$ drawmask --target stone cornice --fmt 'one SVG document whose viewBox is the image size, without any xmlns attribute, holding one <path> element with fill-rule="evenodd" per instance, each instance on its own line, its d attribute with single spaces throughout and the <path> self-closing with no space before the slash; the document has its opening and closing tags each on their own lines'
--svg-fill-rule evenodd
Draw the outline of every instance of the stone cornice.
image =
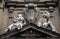
<svg viewBox="0 0 60 39">
<path fill-rule="evenodd" d="M 11 1 L 7 1 L 9 2 L 5 2 L 5 7 L 25 7 L 25 4 L 28 4 L 30 2 L 23 2 Z M 47 1 L 43 2 L 34 2 L 32 3 L 37 4 L 37 7 L 47 7 L 51 6 L 56 7 L 56 2 L 54 1 Z"/>
</svg>

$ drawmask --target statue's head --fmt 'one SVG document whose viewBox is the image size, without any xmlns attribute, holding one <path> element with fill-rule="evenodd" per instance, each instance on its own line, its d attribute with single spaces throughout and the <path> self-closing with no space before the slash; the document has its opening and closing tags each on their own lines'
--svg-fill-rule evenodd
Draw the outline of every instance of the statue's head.
<svg viewBox="0 0 60 39">
<path fill-rule="evenodd" d="M 18 13 L 17 15 L 18 17 L 22 17 L 23 15 L 23 13 Z"/>
<path fill-rule="evenodd" d="M 44 18 L 50 18 L 51 16 L 51 15 L 48 11 L 44 11 L 42 15 Z"/>
</svg>

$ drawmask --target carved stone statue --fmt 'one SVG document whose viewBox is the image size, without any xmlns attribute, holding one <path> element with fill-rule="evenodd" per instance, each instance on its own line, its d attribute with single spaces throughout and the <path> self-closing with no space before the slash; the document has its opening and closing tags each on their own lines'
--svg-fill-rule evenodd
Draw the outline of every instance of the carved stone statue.
<svg viewBox="0 0 60 39">
<path fill-rule="evenodd" d="M 33 3 L 30 3 L 25 6 L 26 7 L 25 14 L 27 16 L 25 16 L 28 22 L 30 23 L 34 23 L 36 19 L 37 14 L 38 16 L 37 12 L 37 8 L 35 7 L 38 6 Z"/>
<path fill-rule="evenodd" d="M 38 20 L 37 24 L 40 28 L 41 27 L 54 31 L 56 31 L 56 30 L 51 21 L 50 20 L 51 15 L 48 11 L 44 11 L 44 13 L 42 13 L 42 17 Z"/>
<path fill-rule="evenodd" d="M 22 14 L 18 14 L 16 18 L 14 15 L 14 19 L 12 24 L 8 26 L 8 28 L 4 31 L 8 31 L 8 29 L 11 30 L 16 29 L 14 28 L 21 29 L 23 26 L 24 24 L 25 26 L 26 22 Z"/>
</svg>

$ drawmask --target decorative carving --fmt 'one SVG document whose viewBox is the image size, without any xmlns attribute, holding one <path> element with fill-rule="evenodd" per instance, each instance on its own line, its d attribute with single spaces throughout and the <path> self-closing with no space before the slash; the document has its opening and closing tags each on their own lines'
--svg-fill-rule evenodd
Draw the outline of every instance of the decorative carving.
<svg viewBox="0 0 60 39">
<path fill-rule="evenodd" d="M 35 6 L 38 6 L 33 3 L 30 3 L 25 6 L 26 7 L 25 10 L 26 8 L 25 12 L 26 18 L 29 23 L 34 23 L 36 19 L 37 14 L 38 15 L 37 11 L 37 7 Z"/>
<path fill-rule="evenodd" d="M 10 25 L 11 29 L 9 30 L 13 29 L 18 28 L 18 29 L 23 28 L 21 27 L 27 23 L 31 23 L 35 24 L 35 22 L 37 26 L 45 28 L 50 30 L 55 31 L 55 27 L 53 26 L 51 21 L 50 20 L 51 16 L 52 17 L 50 13 L 47 11 L 43 11 L 42 18 L 39 19 L 37 23 L 36 20 L 39 13 L 38 12 L 37 6 L 39 5 L 33 3 L 29 3 L 25 5 L 25 11 L 24 15 L 20 14 L 18 14 L 16 18 L 16 16 L 14 16 L 14 23 Z M 50 12 L 52 9 L 53 11 L 53 7 L 49 7 Z M 14 7 L 10 7 L 11 11 L 13 8 Z M 50 1 L 48 4 L 49 6 Z M 31 1 L 32 0 L 30 0 L 30 1 Z M 24 16 L 24 17 L 23 18 L 23 16 Z M 17 27 L 16 28 L 16 26 L 17 26 Z M 9 27 L 8 26 L 8 28 L 9 28 Z M 12 27 L 13 27 L 13 28 L 12 29 Z"/>
<path fill-rule="evenodd" d="M 50 22 L 51 15 L 48 11 L 44 11 L 42 14 L 42 16 L 39 20 L 37 24 L 40 28 L 41 27 L 54 31 L 56 31 L 56 30 L 51 21 Z"/>
<path fill-rule="evenodd" d="M 14 15 L 14 19 L 12 24 L 8 26 L 8 28 L 4 31 L 8 31 L 8 29 L 11 30 L 16 29 L 14 28 L 20 29 L 24 26 L 23 25 L 27 24 L 26 23 L 25 19 L 24 19 L 22 14 L 18 14 L 16 18 Z"/>
<path fill-rule="evenodd" d="M 49 12 L 53 12 L 55 10 L 54 7 L 50 7 L 48 8 Z"/>
<path fill-rule="evenodd" d="M 9 16 L 8 14 L 9 18 L 13 18 L 13 11 L 14 7 L 10 7 L 8 10 L 9 14 L 8 12 Z"/>
</svg>

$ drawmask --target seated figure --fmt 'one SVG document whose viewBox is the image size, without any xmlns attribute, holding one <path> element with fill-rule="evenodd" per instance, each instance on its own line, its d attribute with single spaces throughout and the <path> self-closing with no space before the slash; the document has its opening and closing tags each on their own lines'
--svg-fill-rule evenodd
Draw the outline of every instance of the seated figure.
<svg viewBox="0 0 60 39">
<path fill-rule="evenodd" d="M 23 25 L 27 24 L 26 23 L 25 19 L 23 18 L 22 14 L 18 14 L 17 17 L 14 17 L 13 23 L 9 26 L 8 27 L 5 31 L 8 31 L 8 29 L 11 30 L 16 29 L 14 28 L 20 29 L 24 26 Z"/>
<path fill-rule="evenodd" d="M 39 19 L 37 23 L 37 26 L 42 27 L 53 31 L 57 31 L 56 30 L 51 21 L 50 20 L 51 14 L 49 12 L 45 11 L 42 15 L 42 18 Z"/>
</svg>

